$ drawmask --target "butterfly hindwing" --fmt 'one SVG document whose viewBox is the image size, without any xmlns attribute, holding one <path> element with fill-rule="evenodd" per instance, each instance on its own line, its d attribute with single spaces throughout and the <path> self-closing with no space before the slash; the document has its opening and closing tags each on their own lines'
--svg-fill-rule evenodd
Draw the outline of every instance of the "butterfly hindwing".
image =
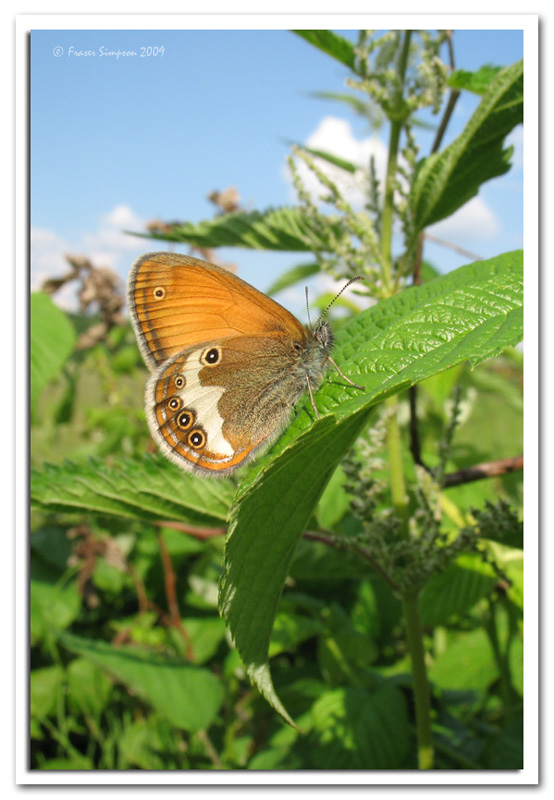
<svg viewBox="0 0 554 800">
<path fill-rule="evenodd" d="M 281 358 L 281 365 L 276 374 L 255 367 L 263 364 L 273 351 L 277 357 L 283 350 L 283 342 L 271 335 L 260 341 L 260 337 L 240 337 L 208 343 L 182 351 L 161 365 L 149 379 L 146 394 L 146 408 L 151 433 L 164 454 L 180 466 L 191 471 L 224 475 L 248 460 L 261 446 L 266 445 L 277 435 L 289 417 L 291 409 L 289 386 L 282 392 L 283 381 L 287 384 L 287 362 Z"/>
</svg>

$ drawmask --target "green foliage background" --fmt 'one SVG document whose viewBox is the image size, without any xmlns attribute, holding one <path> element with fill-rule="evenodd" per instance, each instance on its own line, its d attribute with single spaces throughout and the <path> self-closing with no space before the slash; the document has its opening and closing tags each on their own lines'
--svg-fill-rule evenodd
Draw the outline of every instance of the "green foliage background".
<svg viewBox="0 0 554 800">
<path fill-rule="evenodd" d="M 429 562 L 417 593 L 425 662 L 431 687 L 430 717 L 437 769 L 516 769 L 522 767 L 523 623 L 522 477 L 519 472 L 445 488 L 436 471 L 427 483 L 410 455 L 408 388 L 418 384 L 418 418 L 423 462 L 447 475 L 477 464 L 517 456 L 522 450 L 522 356 L 514 347 L 522 337 L 522 253 L 516 252 L 468 265 L 440 278 L 434 269 L 422 270 L 423 284 L 401 290 L 403 260 L 397 260 L 396 288 L 373 307 L 335 322 L 338 336 L 334 357 L 347 375 L 367 387 L 364 394 L 330 377 L 315 396 L 321 419 L 314 421 L 309 402 L 299 406 L 290 427 L 266 456 L 236 479 L 216 483 L 185 474 L 151 450 L 142 401 L 146 375 L 129 324 L 112 328 L 105 340 L 85 350 L 75 348 L 78 333 L 95 320 L 65 314 L 43 293 L 31 297 L 31 662 L 30 705 L 31 767 L 41 769 L 413 769 L 418 767 L 418 726 L 401 593 L 367 555 L 369 530 L 354 502 L 361 492 L 351 482 L 352 460 L 370 453 L 377 499 L 373 515 L 386 542 L 393 499 L 386 442 L 370 438 L 386 422 L 385 402 L 395 396 L 411 519 L 422 517 L 421 497 L 435 497 L 444 544 L 472 537 L 473 544 L 433 570 Z M 521 64 L 503 70 L 451 77 L 452 87 L 480 92 L 484 99 L 459 140 L 416 164 L 406 206 L 412 223 L 405 242 L 409 254 L 424 227 L 450 214 L 477 193 L 481 183 L 510 169 L 504 138 L 521 118 Z M 299 207 L 234 213 L 198 224 L 182 223 L 163 238 L 205 246 L 231 245 L 318 253 L 354 223 L 362 246 L 375 246 L 354 212 L 323 220 Z M 301 31 L 303 37 L 366 81 L 354 47 L 330 31 Z M 316 272 L 323 265 L 303 260 L 274 287 L 275 292 Z M 458 386 L 457 419 L 452 440 L 440 451 L 452 421 L 452 396 Z"/>
</svg>

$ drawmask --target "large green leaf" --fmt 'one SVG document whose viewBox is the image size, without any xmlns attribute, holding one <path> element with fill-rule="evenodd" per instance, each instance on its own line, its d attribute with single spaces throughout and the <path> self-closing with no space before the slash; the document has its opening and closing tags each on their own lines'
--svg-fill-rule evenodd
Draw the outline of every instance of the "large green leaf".
<svg viewBox="0 0 554 800">
<path fill-rule="evenodd" d="M 365 385 L 365 393 L 348 385 L 333 375 L 315 396 L 321 418 L 314 423 L 312 405 L 305 401 L 293 423 L 264 459 L 251 469 L 242 483 L 230 515 L 230 533 L 226 548 L 224 574 L 220 589 L 220 606 L 248 673 L 271 704 L 290 721 L 273 689 L 267 656 L 271 627 L 294 550 L 332 473 L 365 424 L 372 406 L 386 397 L 467 359 L 474 365 L 501 352 L 508 345 L 516 344 L 522 337 L 522 254 L 517 252 L 467 266 L 427 284 L 410 289 L 358 315 L 341 329 L 337 337 L 336 360 L 347 375 Z"/>
<path fill-rule="evenodd" d="M 247 493 L 233 509 L 225 554 L 224 577 L 221 582 L 220 607 L 250 677 L 268 700 L 290 723 L 294 724 L 276 695 L 272 684 L 267 657 L 271 631 L 282 589 L 296 545 L 311 516 L 314 507 L 346 449 L 353 443 L 365 421 L 368 412 L 362 411 L 337 426 L 331 417 L 319 420 L 312 429 L 299 437 L 300 457 L 296 448 L 290 448 L 274 463 L 261 483 L 262 490 Z"/>
<path fill-rule="evenodd" d="M 311 252 L 324 248 L 327 244 L 313 227 L 301 208 L 292 206 L 263 211 L 239 211 L 196 223 L 186 222 L 172 226 L 171 232 L 163 233 L 134 234 L 143 237 L 175 242 L 183 242 L 203 247 L 218 247 L 229 246 L 265 250 Z M 332 226 L 333 222 L 329 217 L 328 224 Z"/>
<path fill-rule="evenodd" d="M 478 107 L 462 133 L 452 144 L 443 151 L 432 155 L 420 162 L 416 177 L 412 185 L 409 202 L 414 218 L 415 227 L 418 231 L 451 215 L 475 195 L 483 183 L 508 171 L 510 167 L 511 148 L 503 150 L 503 142 L 508 133 L 523 120 L 523 62 L 519 62 L 502 70 L 491 82 Z"/>
<path fill-rule="evenodd" d="M 30 407 L 32 413 L 39 395 L 46 386 L 57 374 L 72 351 L 75 343 L 76 337 L 74 329 L 68 318 L 52 301 L 49 295 L 41 293 L 32 293 L 30 299 Z"/>
<path fill-rule="evenodd" d="M 507 347 L 520 342 L 523 336 L 523 255 L 521 251 L 513 251 L 489 260 L 469 264 L 421 286 L 413 287 L 353 317 L 337 334 L 333 357 L 345 375 L 366 388 L 364 392 L 350 386 L 331 372 L 316 395 L 316 403 L 320 416 L 331 413 L 339 421 L 396 393 L 466 360 L 474 367 L 485 360 L 497 356 Z M 309 398 L 305 398 L 293 422 L 272 448 L 271 455 L 279 454 L 304 431 L 313 426 L 314 414 Z M 267 467 L 269 456 L 247 474 L 249 486 L 259 471 Z"/>
<path fill-rule="evenodd" d="M 122 459 L 109 466 L 91 459 L 83 463 L 66 462 L 61 465 L 46 465 L 40 470 L 31 470 L 31 500 L 34 505 L 50 511 L 65 512 L 89 511 L 132 519 L 163 520 L 181 521 L 196 525 L 213 525 L 225 520 L 234 492 L 234 484 L 229 481 L 213 482 L 204 480 L 184 472 L 160 456 L 147 456 L 140 462 Z"/>
<path fill-rule="evenodd" d="M 106 643 L 93 641 L 67 634 L 61 634 L 60 639 L 67 648 L 81 655 L 123 683 L 177 727 L 193 732 L 208 728 L 213 722 L 223 701 L 223 685 L 209 670 L 189 665 L 180 661 L 140 651 L 136 648 L 115 647 Z"/>
</svg>

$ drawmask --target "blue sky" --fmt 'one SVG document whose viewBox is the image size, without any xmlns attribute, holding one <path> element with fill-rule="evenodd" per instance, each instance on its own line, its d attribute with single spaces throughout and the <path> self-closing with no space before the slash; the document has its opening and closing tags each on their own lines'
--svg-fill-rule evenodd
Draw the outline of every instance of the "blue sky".
<svg viewBox="0 0 554 800">
<path fill-rule="evenodd" d="M 213 216 L 215 210 L 206 195 L 233 185 L 239 190 L 243 207 L 260 209 L 292 203 L 293 195 L 285 167 L 289 139 L 354 157 L 371 149 L 379 155 L 385 152 L 386 128 L 374 139 L 363 120 L 349 113 L 345 105 L 309 98 L 313 90 L 343 92 L 347 69 L 286 30 L 31 31 L 31 283 L 35 288 L 44 278 L 65 273 L 64 253 L 81 253 L 99 264 L 112 266 L 124 280 L 135 257 L 148 250 L 165 249 L 158 243 L 123 235 L 122 229 L 140 230 L 151 219 L 199 221 Z M 518 128 L 510 138 L 515 147 L 514 165 L 508 176 L 486 183 L 470 207 L 430 232 L 484 257 L 523 246 L 522 132 Z M 509 65 L 523 56 L 523 32 L 504 30 L 457 30 L 454 35 L 457 68 L 474 70 L 485 64 Z M 307 261 L 305 254 L 280 254 L 224 249 L 220 260 L 238 263 L 241 276 L 264 290 L 284 268 Z M 451 269 L 471 259 L 429 243 L 424 254 L 442 270 Z M 459 102 L 446 140 L 458 135 L 479 101 L 465 92 Z M 101 56 L 101 50 L 136 50 L 136 57 Z M 422 156 L 429 151 L 433 133 L 418 134 Z M 164 48 L 163 54 L 140 57 L 141 47 Z M 73 55 L 80 51 L 94 51 L 95 55 Z M 355 32 L 341 31 L 351 38 Z"/>
</svg>

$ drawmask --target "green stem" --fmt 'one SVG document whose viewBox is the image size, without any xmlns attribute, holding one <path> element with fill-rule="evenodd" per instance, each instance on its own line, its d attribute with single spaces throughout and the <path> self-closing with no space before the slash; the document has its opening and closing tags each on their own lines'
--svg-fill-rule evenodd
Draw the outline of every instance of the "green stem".
<svg viewBox="0 0 554 800">
<path fill-rule="evenodd" d="M 403 467 L 402 444 L 396 410 L 397 401 L 395 396 L 386 399 L 385 404 L 389 413 L 387 432 L 387 442 L 389 462 L 392 504 L 396 514 L 402 522 L 404 536 L 408 538 L 408 511 L 406 490 Z"/>
<path fill-rule="evenodd" d="M 381 238 L 383 290 L 386 296 L 393 294 L 392 257 L 392 237 L 394 217 L 394 189 L 400 138 L 404 122 L 403 105 L 404 107 L 403 94 L 404 82 L 407 66 L 411 35 L 411 31 L 404 31 L 404 41 L 398 64 L 398 88 L 394 96 L 389 117 L 391 122 L 384 202 L 383 208 Z"/>
<path fill-rule="evenodd" d="M 419 610 L 419 597 L 417 591 L 408 591 L 403 596 L 403 605 L 406 624 L 407 640 L 410 653 L 416 720 L 418 759 L 418 769 L 432 769 L 434 765 L 434 753 L 432 737 L 430 714 L 430 693 L 425 664 L 425 656 Z"/>
</svg>

